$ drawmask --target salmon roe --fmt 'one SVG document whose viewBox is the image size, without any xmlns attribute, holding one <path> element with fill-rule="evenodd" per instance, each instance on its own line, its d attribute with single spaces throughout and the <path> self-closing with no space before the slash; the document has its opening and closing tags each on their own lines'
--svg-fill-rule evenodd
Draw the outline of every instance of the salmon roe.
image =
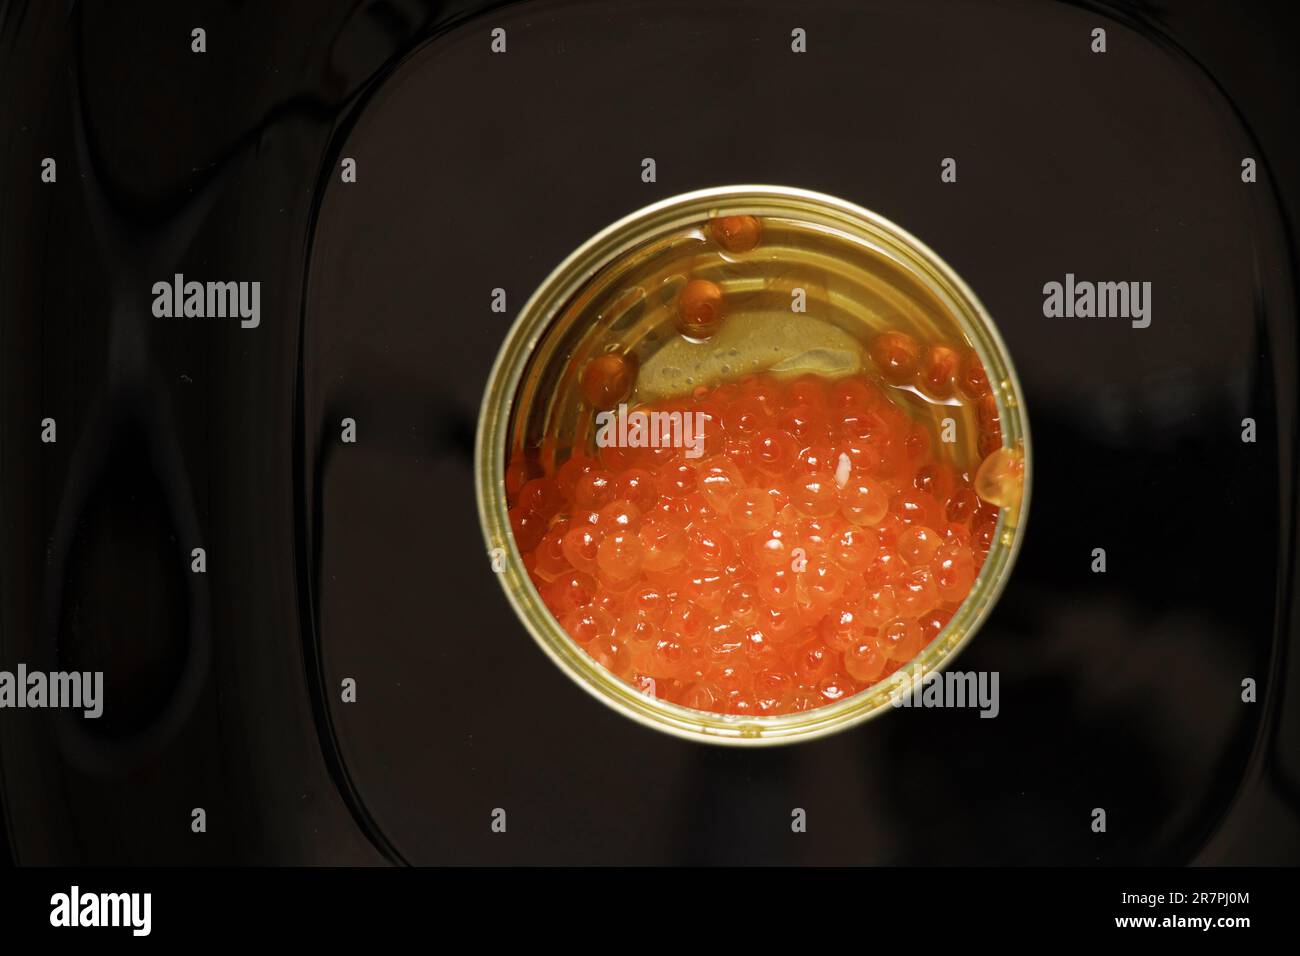
<svg viewBox="0 0 1300 956">
<path fill-rule="evenodd" d="M 702 413 L 702 455 L 689 457 L 690 448 L 603 448 L 591 457 L 577 450 L 549 475 L 519 455 L 506 468 L 510 520 L 526 569 L 552 615 L 589 656 L 643 692 L 693 709 L 730 714 L 773 715 L 816 709 L 859 693 L 905 665 L 936 637 L 967 596 L 988 552 L 1002 505 L 1013 506 L 1014 461 L 1006 460 L 996 404 L 978 357 L 942 344 L 921 346 L 903 331 L 889 331 L 870 344 L 876 371 L 831 381 L 810 375 L 791 380 L 763 374 L 696 390 L 692 395 L 641 407 L 645 411 Z M 959 472 L 930 424 L 921 422 L 890 394 L 889 384 L 911 384 L 931 395 L 956 398 L 971 407 L 984 471 Z M 624 367 L 604 356 L 584 381 L 594 407 L 625 391 Z M 700 285 L 683 308 L 696 335 L 711 320 L 718 296 Z M 996 504 L 980 496 L 997 490 Z"/>
</svg>

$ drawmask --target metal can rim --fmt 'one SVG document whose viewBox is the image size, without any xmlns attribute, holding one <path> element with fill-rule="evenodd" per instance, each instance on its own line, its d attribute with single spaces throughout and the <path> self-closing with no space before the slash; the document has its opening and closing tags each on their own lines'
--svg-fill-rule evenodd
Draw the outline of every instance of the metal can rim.
<svg viewBox="0 0 1300 956">
<path fill-rule="evenodd" d="M 645 726 L 684 739 L 713 744 L 749 746 L 774 745 L 821 738 L 876 717 L 896 702 L 899 693 L 929 673 L 945 669 L 975 636 L 1002 593 L 1024 537 L 1032 485 L 1032 448 L 1020 384 L 1006 347 L 990 314 L 962 278 L 925 243 L 886 217 L 836 197 L 792 186 L 735 185 L 707 188 L 668 197 L 628 214 L 595 234 L 561 262 L 529 297 L 508 331 L 488 377 L 479 416 L 474 465 L 478 516 L 490 554 L 500 549 L 511 557 L 498 576 L 515 614 L 547 656 L 581 688 L 606 705 Z M 644 694 L 589 657 L 555 621 L 525 573 L 509 525 L 503 491 L 510 411 L 530 356 L 560 310 L 597 273 L 653 233 L 702 222 L 722 208 L 726 214 L 797 215 L 856 230 L 874 240 L 953 307 L 953 317 L 965 331 L 989 374 L 1003 427 L 1004 447 L 1019 447 L 1024 458 L 1024 492 L 1012 525 L 1003 508 L 987 560 L 967 597 L 942 632 L 902 669 L 874 686 L 838 702 L 804 712 L 771 716 L 730 715 L 693 710 Z"/>
</svg>

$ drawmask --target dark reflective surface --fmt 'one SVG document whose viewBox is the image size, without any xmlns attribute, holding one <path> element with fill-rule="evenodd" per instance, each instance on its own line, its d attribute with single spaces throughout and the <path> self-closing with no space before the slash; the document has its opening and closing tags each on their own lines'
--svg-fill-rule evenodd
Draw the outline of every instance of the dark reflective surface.
<svg viewBox="0 0 1300 956">
<path fill-rule="evenodd" d="M 491 58 L 482 29 L 459 32 L 423 48 L 373 98 L 339 149 L 379 175 L 327 190 L 315 236 L 306 323 L 306 419 L 321 441 L 308 444 L 326 686 L 353 675 L 381 699 L 334 709 L 340 750 L 372 818 L 409 860 L 1025 862 L 1164 861 L 1190 858 L 1224 812 L 1257 734 L 1259 713 L 1238 702 L 1241 677 L 1268 672 L 1272 644 L 1279 489 L 1276 442 L 1242 445 L 1240 419 L 1252 415 L 1266 433 L 1277 429 L 1258 283 L 1255 214 L 1235 170 L 1242 147 L 1219 107 L 1177 61 L 1123 30 L 1124 54 L 1104 63 L 1074 39 L 1090 21 L 1076 11 L 1001 12 L 940 6 L 854 16 L 848 4 L 806 18 L 817 56 L 788 53 L 788 12 L 759 4 L 713 11 L 659 3 L 597 28 L 582 4 L 492 18 L 509 30 L 510 54 Z M 661 738 L 595 706 L 536 651 L 496 591 L 473 514 L 469 448 L 445 431 L 448 410 L 469 422 L 506 323 L 486 308 L 491 288 L 506 287 L 516 306 L 569 250 L 616 217 L 663 195 L 724 182 L 774 182 L 822 189 L 887 214 L 931 244 L 976 288 L 999 322 L 1026 387 L 1039 465 L 1026 548 L 1000 608 L 958 666 L 1001 671 L 1004 712 L 994 722 L 954 713 L 898 714 L 829 740 L 779 752 L 721 752 Z M 1152 281 L 1155 319 L 1148 330 L 1117 320 L 1043 319 L 1040 287 L 1065 276 Z M 337 448 L 337 421 L 346 411 L 374 428 L 356 447 Z M 492 838 L 485 815 L 499 805 L 523 820 L 508 843 Z M 806 840 L 792 839 L 784 822 L 798 805 L 819 821 Z M 960 152 L 958 185 L 938 184 L 938 158 Z M 1105 807 L 1116 822 L 1100 840 L 1085 824 L 1092 807 Z M 465 74 L 477 76 L 473 97 L 444 95 Z M 1107 548 L 1108 574 L 1089 573 L 1092 548 Z M 657 159 L 658 183 L 639 181 L 641 157 Z M 978 25 L 994 38 L 975 49 L 966 41 Z"/>
<path fill-rule="evenodd" d="M 1296 860 L 1294 711 L 1284 711 L 1287 559 L 1277 548 L 1291 516 L 1296 363 L 1288 259 L 1267 183 L 1245 188 L 1237 168 L 1253 148 L 1225 103 L 1178 55 L 1095 13 L 1063 5 L 887 4 L 729 4 L 517 5 L 406 52 L 457 8 L 394 3 L 118 8 L 11 4 L 0 21 L 2 71 L 26 85 L 5 162 L 1 234 L 4 536 L 0 668 L 33 658 L 52 619 L 70 660 L 111 660 L 105 733 L 136 734 L 156 721 L 182 674 L 189 595 L 166 555 L 190 553 L 134 431 L 111 439 L 113 468 L 74 534 L 65 571 L 48 556 L 68 489 L 88 483 L 73 451 L 102 418 L 115 308 L 139 312 L 209 565 L 211 664 L 187 714 L 118 763 L 77 761 L 47 714 L 0 713 L 5 811 L 21 861 L 783 862 L 1144 862 Z M 969 282 L 999 322 L 1027 392 L 1038 468 L 1026 544 L 1006 596 L 957 666 L 1000 671 L 1002 713 L 901 712 L 825 741 L 760 752 L 721 751 L 668 739 L 602 708 L 548 662 L 512 616 L 490 571 L 473 506 L 471 449 L 480 395 L 509 319 L 489 312 L 490 290 L 505 287 L 512 314 L 553 266 L 593 231 L 652 200 L 704 185 L 763 181 L 822 190 L 880 211 L 930 244 Z M 119 253 L 96 236 L 76 157 L 73 87 L 81 89 L 89 160 L 157 276 L 262 280 L 262 327 L 151 319 L 147 284 L 122 283 Z M 1116 320 L 1045 320 L 1040 288 L 1069 271 L 1081 278 L 1152 281 L 1155 320 L 1143 331 Z M 60 156 L 58 186 L 31 187 L 44 155 Z M 1110 53 L 1090 55 L 1085 39 L 1095 21 L 1110 26 Z M 333 172 L 344 155 L 358 159 L 358 183 L 341 186 Z M 509 54 L 489 56 L 487 29 L 508 27 Z M 187 53 L 190 28 L 207 23 L 209 54 Z M 201 843 L 187 829 L 195 805 L 214 821 Z M 357 704 L 332 704 L 344 676 L 358 680 Z M 43 416 L 59 419 L 58 445 L 35 441 Z M 1258 678 L 1264 701 L 1240 704 L 1240 681 Z M 958 158 L 958 183 L 939 184 L 939 160 Z M 788 52 L 794 25 L 809 31 L 809 54 Z M 357 419 L 358 443 L 338 444 L 341 418 Z M 791 808 L 808 810 L 809 833 L 790 834 Z M 508 837 L 489 832 L 495 807 L 508 810 Z M 1089 573 L 1092 548 L 1107 548 L 1108 573 Z M 1089 831 L 1092 808 L 1108 809 L 1108 833 Z M 1240 442 L 1242 417 L 1257 419 L 1260 441 Z M 657 159 L 658 182 L 640 182 L 642 157 Z M 59 583 L 56 612 L 40 605 Z"/>
</svg>

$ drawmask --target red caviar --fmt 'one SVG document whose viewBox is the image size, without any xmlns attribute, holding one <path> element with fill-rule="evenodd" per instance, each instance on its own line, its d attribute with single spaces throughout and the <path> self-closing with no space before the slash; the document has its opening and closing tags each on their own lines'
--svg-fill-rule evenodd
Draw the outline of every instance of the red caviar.
<svg viewBox="0 0 1300 956">
<path fill-rule="evenodd" d="M 678 299 L 678 326 L 682 334 L 694 339 L 707 339 L 716 332 L 722 320 L 722 290 L 716 283 L 702 279 L 691 279 L 683 288 Z"/>
<path fill-rule="evenodd" d="M 760 221 L 755 217 L 746 215 L 724 216 L 710 222 L 710 234 L 718 244 L 730 252 L 737 253 L 750 251 L 758 245 L 762 232 Z"/>
<path fill-rule="evenodd" d="M 760 374 L 645 407 L 647 411 L 703 413 L 703 455 L 691 459 L 686 448 L 620 448 L 615 456 L 573 454 L 551 475 L 523 480 L 529 470 L 518 457 L 507 468 L 511 524 L 530 576 L 557 621 L 595 660 L 642 691 L 694 709 L 735 714 L 774 715 L 822 707 L 860 692 L 902 667 L 934 639 L 969 593 L 991 543 L 1000 509 L 979 496 L 985 486 L 1009 495 L 1017 459 L 1003 460 L 997 405 L 978 357 L 941 344 L 923 346 L 903 332 L 878 335 L 869 350 L 885 383 L 912 384 L 935 397 L 968 399 L 982 457 L 991 459 L 981 473 L 958 471 L 929 425 L 920 423 L 870 374 L 829 381 L 807 376 L 790 381 Z M 698 337 L 718 321 L 721 297 L 716 285 L 696 280 L 682 294 L 682 324 Z M 597 408 L 624 391 L 627 368 L 604 356 L 583 382 L 588 401 Z M 719 241 L 748 239 L 748 223 L 716 223 Z"/>
<path fill-rule="evenodd" d="M 597 410 L 611 409 L 630 396 L 636 380 L 636 362 L 628 356 L 612 353 L 599 356 L 588 363 L 583 372 L 581 383 L 582 394 L 587 403 Z"/>
</svg>

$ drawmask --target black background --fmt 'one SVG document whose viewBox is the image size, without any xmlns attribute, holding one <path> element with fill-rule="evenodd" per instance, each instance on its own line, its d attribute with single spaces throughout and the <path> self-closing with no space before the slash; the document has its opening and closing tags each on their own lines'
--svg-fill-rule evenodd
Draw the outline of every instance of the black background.
<svg viewBox="0 0 1300 956">
<path fill-rule="evenodd" d="M 0 300 L 2 573 L 0 667 L 47 658 L 108 671 L 110 709 L 89 740 L 47 714 L 4 712 L 0 742 L 10 847 L 21 863 L 866 863 L 1294 862 L 1300 857 L 1291 612 L 1296 353 L 1286 222 L 1294 222 L 1299 151 L 1289 121 L 1296 76 L 1282 7 L 1187 4 L 1115 8 L 1126 27 L 1078 5 L 1020 4 L 520 4 L 419 45 L 463 13 L 456 5 L 295 3 L 0 6 Z M 715 750 L 662 737 L 601 708 L 557 672 L 514 621 L 489 571 L 472 506 L 471 449 L 479 396 L 506 324 L 487 310 L 489 289 L 504 285 L 515 308 L 569 250 L 605 224 L 649 201 L 700 186 L 752 180 L 818 188 L 875 209 L 922 237 L 968 280 L 998 320 L 1026 389 L 1038 465 L 1027 541 L 1009 590 L 960 667 L 1001 671 L 1003 716 L 928 712 L 893 715 L 825 741 L 758 753 Z M 1066 273 L 1154 282 L 1154 325 L 1051 323 L 1040 316 L 1040 286 Z M 177 270 L 192 278 L 261 279 L 263 325 L 148 319 L 149 285 Z M 123 389 L 111 332 L 140 314 L 152 376 Z M 1230 95 L 1222 100 L 1179 52 L 1139 32 L 1173 35 Z M 361 442 L 344 450 L 332 441 L 343 414 L 358 418 Z M 182 572 L 196 540 L 209 554 L 201 586 Z M 358 678 L 360 702 L 331 709 L 340 677 Z M 1266 160 L 1259 185 L 1240 184 L 1240 156 Z M 511 53 L 488 56 L 487 29 L 508 26 Z M 339 157 L 358 158 L 359 183 L 336 183 Z M 1239 703 L 1242 677 L 1260 679 L 1262 703 Z M 790 26 L 809 30 L 809 54 L 788 53 Z M 958 157 L 959 183 L 939 184 L 938 160 Z M 1087 52 L 1095 24 L 1111 31 L 1105 57 Z M 39 160 L 59 158 L 59 183 L 39 184 Z M 59 444 L 40 445 L 38 422 L 58 419 Z M 509 810 L 508 835 L 488 832 L 491 808 Z M 1095 546 L 1110 554 L 1104 579 L 1086 570 Z M 793 806 L 809 809 L 809 833 L 788 832 Z M 1239 421 L 1257 417 L 1261 441 L 1243 446 Z M 189 53 L 192 26 L 208 29 L 208 53 Z M 209 833 L 188 832 L 193 806 L 208 810 Z M 657 158 L 658 183 L 639 182 L 642 156 Z M 1110 814 L 1105 836 L 1087 826 L 1097 805 Z"/>
</svg>

